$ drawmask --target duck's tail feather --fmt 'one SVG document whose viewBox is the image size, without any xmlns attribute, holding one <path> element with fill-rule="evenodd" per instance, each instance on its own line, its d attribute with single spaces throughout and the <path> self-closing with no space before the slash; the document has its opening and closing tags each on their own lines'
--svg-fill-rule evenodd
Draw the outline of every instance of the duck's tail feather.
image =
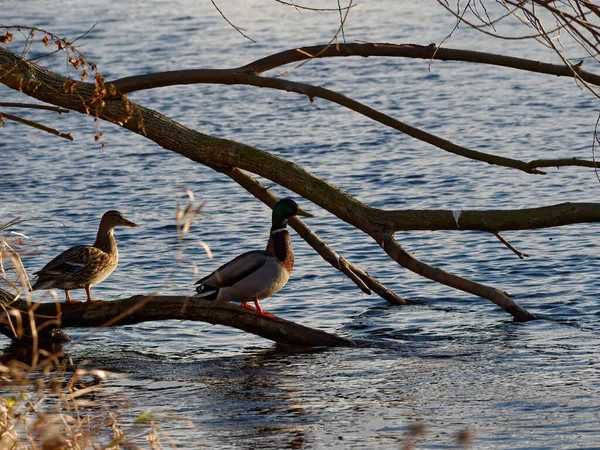
<svg viewBox="0 0 600 450">
<path fill-rule="evenodd" d="M 203 284 L 198 285 L 196 289 L 197 293 L 197 296 L 204 298 L 208 300 L 216 300 L 217 297 L 220 289 L 203 283 Z"/>
<path fill-rule="evenodd" d="M 40 279 L 38 278 L 35 283 L 31 286 L 31 291 L 42 290 L 51 288 L 53 285 L 53 280 L 44 279 Z"/>
</svg>

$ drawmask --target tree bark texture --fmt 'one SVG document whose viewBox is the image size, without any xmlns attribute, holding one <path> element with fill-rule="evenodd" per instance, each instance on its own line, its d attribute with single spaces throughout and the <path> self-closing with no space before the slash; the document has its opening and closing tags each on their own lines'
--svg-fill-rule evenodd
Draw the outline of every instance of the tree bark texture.
<svg viewBox="0 0 600 450">
<path fill-rule="evenodd" d="M 96 301 L 92 303 L 79 302 L 74 304 L 60 303 L 37 303 L 15 300 L 7 292 L 0 290 L 0 332 L 13 340 L 31 339 L 34 334 L 42 341 L 64 341 L 69 339 L 60 330 L 67 328 L 80 328 L 130 325 L 150 321 L 173 320 L 199 321 L 236 328 L 278 343 L 300 346 L 318 346 L 335 347 L 356 345 L 351 340 L 279 318 L 275 319 L 267 318 L 232 303 L 217 303 L 197 297 L 177 296 L 138 296 L 112 301 Z M 32 334 L 31 323 L 35 323 L 36 331 Z M 29 311 L 33 312 L 31 321 Z"/>
</svg>

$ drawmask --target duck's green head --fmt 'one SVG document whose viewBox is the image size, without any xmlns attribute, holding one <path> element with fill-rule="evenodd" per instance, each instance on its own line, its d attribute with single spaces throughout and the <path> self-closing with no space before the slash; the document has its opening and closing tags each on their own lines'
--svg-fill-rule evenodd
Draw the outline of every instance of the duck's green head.
<svg viewBox="0 0 600 450">
<path fill-rule="evenodd" d="M 296 203 L 296 202 L 289 198 L 285 198 L 278 201 L 273 208 L 272 217 L 272 226 L 271 231 L 281 229 L 287 227 L 287 220 L 291 217 L 296 215 L 310 217 L 314 217 L 313 215 L 302 210 Z"/>
</svg>

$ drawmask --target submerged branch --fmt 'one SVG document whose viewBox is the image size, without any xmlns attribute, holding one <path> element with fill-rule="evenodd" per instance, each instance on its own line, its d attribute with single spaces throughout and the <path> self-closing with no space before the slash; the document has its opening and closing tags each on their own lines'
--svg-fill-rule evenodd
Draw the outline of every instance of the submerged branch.
<svg viewBox="0 0 600 450">
<path fill-rule="evenodd" d="M 22 336 L 26 338 L 32 335 L 28 327 L 28 311 L 34 311 L 35 324 L 41 331 L 42 326 L 52 330 L 76 327 L 77 328 L 121 326 L 151 321 L 172 320 L 183 320 L 198 321 L 233 327 L 279 343 L 303 346 L 322 346 L 337 347 L 355 345 L 352 341 L 323 331 L 307 327 L 279 318 L 273 319 L 260 316 L 242 307 L 229 303 L 217 303 L 197 297 L 177 296 L 136 296 L 113 301 L 96 301 L 92 303 L 28 303 L 22 300 L 13 301 L 8 304 L 3 304 L 7 309 L 0 312 L 0 332 L 12 339 L 17 338 L 8 323 L 18 313 L 25 318 L 20 322 L 23 329 Z M 53 336 L 49 333 L 37 333 L 40 339 L 53 340 Z"/>
<path fill-rule="evenodd" d="M 381 245 L 384 250 L 392 259 L 413 272 L 430 279 L 446 285 L 480 297 L 486 298 L 502 308 L 507 312 L 513 316 L 514 321 L 519 322 L 524 322 L 537 319 L 536 317 L 520 306 L 518 303 L 511 299 L 509 294 L 498 289 L 475 282 L 449 273 L 420 261 L 405 251 L 395 240 L 392 235 L 387 235 L 381 240 Z"/>
</svg>

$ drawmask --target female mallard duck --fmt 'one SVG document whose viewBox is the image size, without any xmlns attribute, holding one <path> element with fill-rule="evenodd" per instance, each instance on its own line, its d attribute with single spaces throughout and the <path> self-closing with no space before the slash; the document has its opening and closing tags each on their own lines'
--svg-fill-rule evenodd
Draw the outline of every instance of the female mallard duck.
<svg viewBox="0 0 600 450">
<path fill-rule="evenodd" d="M 274 314 L 266 312 L 260 307 L 259 301 L 276 293 L 285 285 L 289 278 L 294 264 L 294 257 L 290 237 L 286 228 L 288 219 L 295 215 L 313 217 L 313 215 L 305 212 L 291 199 L 282 199 L 274 206 L 272 214 L 272 226 L 266 250 L 262 251 L 252 251 L 242 254 L 219 268 L 209 275 L 196 282 L 198 296 L 219 302 L 224 301 L 241 302 L 241 306 L 254 310 L 260 315 L 275 318 Z M 256 309 L 247 303 L 251 301 L 255 303 Z"/>
<path fill-rule="evenodd" d="M 105 213 L 101 219 L 99 229 L 95 243 L 91 246 L 87 245 L 81 245 L 72 247 L 58 255 L 39 271 L 34 274 L 38 276 L 37 282 L 31 287 L 33 291 L 37 290 L 57 288 L 65 291 L 67 303 L 78 303 L 69 296 L 69 290 L 85 288 L 87 296 L 87 302 L 92 302 L 90 287 L 98 284 L 109 276 L 114 270 L 118 263 L 118 249 L 112 230 L 117 226 L 137 227 L 138 225 L 126 219 L 119 211 L 112 210 Z"/>
</svg>

